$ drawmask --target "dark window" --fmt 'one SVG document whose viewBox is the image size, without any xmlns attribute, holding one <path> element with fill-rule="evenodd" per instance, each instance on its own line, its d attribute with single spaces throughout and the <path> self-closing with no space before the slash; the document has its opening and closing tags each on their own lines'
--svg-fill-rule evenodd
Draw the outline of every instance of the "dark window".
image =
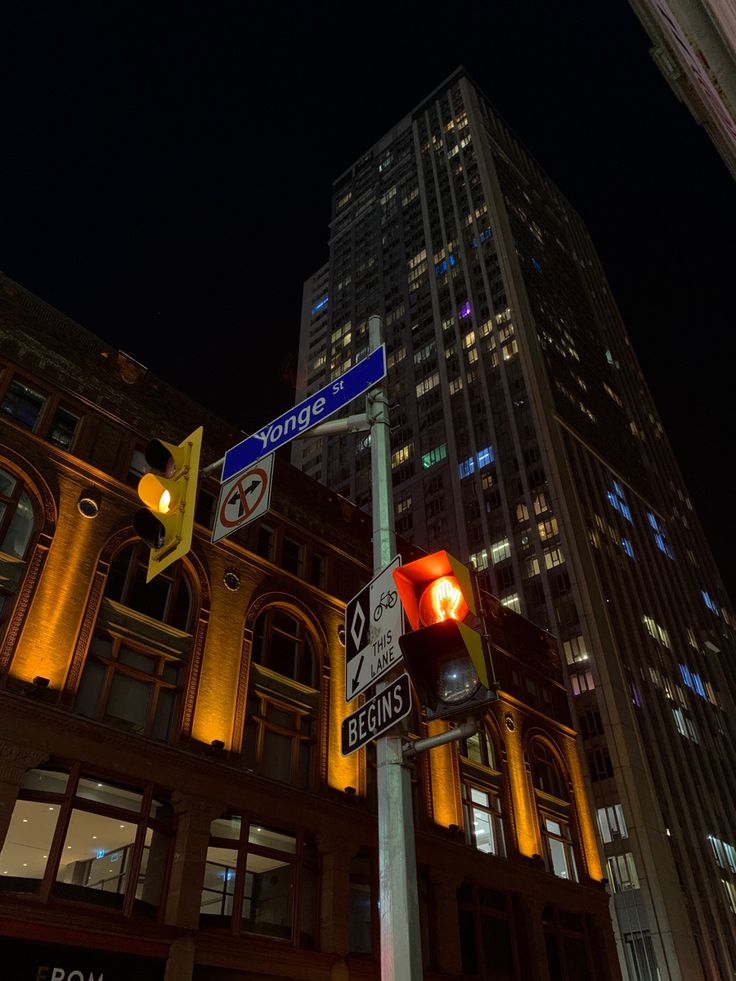
<svg viewBox="0 0 736 981">
<path fill-rule="evenodd" d="M 305 789 L 311 785 L 316 723 L 311 711 L 287 703 L 265 692 L 260 693 L 248 699 L 246 728 L 243 755 L 243 761 L 246 768 L 261 775 Z"/>
<path fill-rule="evenodd" d="M 30 497 L 24 489 L 22 482 L 7 470 L 0 468 L 0 551 L 17 559 L 24 559 L 33 529 L 34 519 L 33 509 Z"/>
<path fill-rule="evenodd" d="M 187 679 L 187 660 L 192 638 L 186 636 L 193 615 L 191 587 L 180 562 L 175 563 L 156 577 L 148 587 L 145 582 L 147 551 L 141 543 L 124 548 L 111 563 L 105 592 L 75 697 L 74 709 L 77 713 L 93 720 L 157 740 L 170 741 L 176 733 L 181 698 Z M 140 613 L 157 622 L 151 625 Z"/>
<path fill-rule="evenodd" d="M 545 865 L 548 871 L 559 877 L 578 881 L 577 866 L 572 841 L 568 785 L 560 765 L 550 747 L 539 739 L 534 739 L 530 745 L 529 752 L 533 784 L 536 791 L 538 819 L 544 848 Z"/>
<path fill-rule="evenodd" d="M 580 714 L 579 719 L 580 731 L 583 738 L 587 739 L 602 735 L 603 733 L 603 726 L 600 714 L 596 709 L 592 709 Z"/>
<path fill-rule="evenodd" d="M 539 740 L 534 740 L 530 749 L 530 760 L 534 787 L 561 800 L 568 800 L 568 794 L 557 762 L 548 746 Z"/>
<path fill-rule="evenodd" d="M 613 768 L 611 759 L 608 751 L 605 747 L 601 747 L 590 752 L 587 756 L 588 764 L 591 780 L 595 782 L 613 777 Z"/>
<path fill-rule="evenodd" d="M 18 379 L 12 379 L 0 404 L 0 412 L 16 423 L 32 431 L 36 426 L 46 401 L 47 396 L 37 391 L 24 382 Z"/>
<path fill-rule="evenodd" d="M 486 981 L 521 981 L 514 922 L 510 912 L 509 894 L 481 887 L 478 883 L 465 882 L 458 891 L 459 931 L 463 974 Z"/>
<path fill-rule="evenodd" d="M 262 613 L 254 625 L 251 670 L 243 753 L 244 767 L 259 774 L 303 788 L 311 787 L 314 779 L 315 753 L 319 699 L 316 680 L 316 661 L 312 644 L 304 622 L 283 608 L 271 607 Z"/>
<path fill-rule="evenodd" d="M 146 585 L 146 574 L 149 550 L 142 542 L 127 547 L 117 554 L 111 564 L 104 596 L 170 626 L 186 632 L 190 629 L 192 614 L 192 599 L 190 583 L 181 562 L 175 562 L 156 576 L 150 583 Z"/>
<path fill-rule="evenodd" d="M 550 981 L 594 981 L 595 977 L 590 955 L 590 946 L 583 918 L 574 914 L 567 914 L 548 905 L 543 912 L 543 919 L 547 957 Z"/>
<path fill-rule="evenodd" d="M 274 552 L 275 534 L 273 529 L 265 525 L 260 525 L 257 532 L 256 551 L 258 555 L 270 561 L 274 560 Z"/>
<path fill-rule="evenodd" d="M 212 822 L 200 908 L 200 928 L 220 927 L 239 934 L 252 934 L 289 941 L 296 947 L 314 948 L 318 916 L 318 857 L 314 844 L 309 836 L 267 826 L 245 816 L 230 814 Z"/>
<path fill-rule="evenodd" d="M 326 557 L 322 554 L 313 550 L 311 553 L 309 581 L 318 588 L 324 589 L 326 581 Z"/>
<path fill-rule="evenodd" d="M 281 565 L 287 571 L 301 577 L 303 574 L 303 561 L 304 545 L 289 538 L 284 536 L 282 543 L 281 554 Z"/>
<path fill-rule="evenodd" d="M 375 912 L 377 908 L 376 881 L 372 861 L 369 855 L 362 853 L 353 857 L 350 865 L 349 882 L 349 952 L 355 954 L 371 954 L 377 946 L 376 941 L 377 922 Z"/>
<path fill-rule="evenodd" d="M 63 406 L 58 406 L 53 416 L 47 436 L 49 442 L 65 450 L 71 450 L 80 421 L 80 417 Z"/>
<path fill-rule="evenodd" d="M 195 521 L 210 529 L 214 527 L 215 511 L 219 498 L 209 491 L 204 489 L 200 489 L 197 498 L 195 510 Z"/>
<path fill-rule="evenodd" d="M 276 606 L 265 611 L 256 621 L 253 634 L 252 657 L 254 662 L 268 668 L 272 671 L 314 688 L 314 660 L 312 647 L 304 622 L 292 614 Z"/>
<path fill-rule="evenodd" d="M 127 473 L 126 478 L 126 483 L 132 486 L 137 486 L 140 479 L 144 474 L 151 470 L 145 458 L 145 446 L 136 446 L 132 451 Z"/>
<path fill-rule="evenodd" d="M 180 676 L 183 672 L 181 661 L 161 653 L 156 653 L 112 635 L 97 632 L 93 637 L 75 700 L 75 711 L 80 715 L 151 738 L 168 741 L 172 734 L 176 713 L 177 697 L 180 691 Z"/>
</svg>

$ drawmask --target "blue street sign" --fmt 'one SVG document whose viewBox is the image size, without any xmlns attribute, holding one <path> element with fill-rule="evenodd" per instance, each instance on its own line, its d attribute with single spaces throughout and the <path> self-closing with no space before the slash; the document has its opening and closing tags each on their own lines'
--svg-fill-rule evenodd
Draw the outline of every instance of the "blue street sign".
<svg viewBox="0 0 736 981">
<path fill-rule="evenodd" d="M 220 482 L 228 480 L 262 458 L 319 424 L 335 412 L 372 387 L 386 375 L 385 345 L 381 345 L 363 360 L 323 388 L 226 452 Z"/>
</svg>

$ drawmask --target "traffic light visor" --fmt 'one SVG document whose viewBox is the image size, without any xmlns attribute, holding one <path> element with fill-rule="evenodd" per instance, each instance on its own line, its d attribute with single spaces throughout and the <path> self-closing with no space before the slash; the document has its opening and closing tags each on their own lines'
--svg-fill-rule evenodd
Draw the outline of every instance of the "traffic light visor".
<svg viewBox="0 0 736 981">
<path fill-rule="evenodd" d="M 150 509 L 161 514 L 169 514 L 178 507 L 180 495 L 176 483 L 152 473 L 148 473 L 142 476 L 139 481 L 137 490 L 140 500 Z"/>
<path fill-rule="evenodd" d="M 477 611 L 471 572 L 461 563 L 444 550 L 427 555 L 394 570 L 393 577 L 408 620 L 413 630 L 449 619 L 461 621 Z"/>
<path fill-rule="evenodd" d="M 133 526 L 136 532 L 149 548 L 154 549 L 160 549 L 163 545 L 166 539 L 166 528 L 164 524 L 156 518 L 150 510 L 142 508 L 135 515 L 133 521 Z"/>
<path fill-rule="evenodd" d="M 165 477 L 172 477 L 187 461 L 187 446 L 186 442 L 179 446 L 159 439 L 152 439 L 148 444 L 145 451 L 145 458 L 149 466 L 160 473 Z"/>
</svg>

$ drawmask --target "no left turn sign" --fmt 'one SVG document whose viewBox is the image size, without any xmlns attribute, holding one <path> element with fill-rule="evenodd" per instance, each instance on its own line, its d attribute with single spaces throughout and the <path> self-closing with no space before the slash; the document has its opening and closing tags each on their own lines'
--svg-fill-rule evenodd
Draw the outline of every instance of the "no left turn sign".
<svg viewBox="0 0 736 981">
<path fill-rule="evenodd" d="M 271 493 L 273 464 L 274 455 L 270 454 L 248 469 L 221 484 L 216 516 L 211 541 L 215 543 L 263 515 L 269 510 Z"/>
</svg>

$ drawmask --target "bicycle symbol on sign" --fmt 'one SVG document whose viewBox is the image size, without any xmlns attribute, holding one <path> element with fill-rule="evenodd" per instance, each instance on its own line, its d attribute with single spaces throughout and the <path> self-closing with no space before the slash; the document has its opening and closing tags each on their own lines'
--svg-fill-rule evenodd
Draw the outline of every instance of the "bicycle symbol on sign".
<svg viewBox="0 0 736 981">
<path fill-rule="evenodd" d="M 392 590 L 390 590 L 381 594 L 379 602 L 373 612 L 373 617 L 376 622 L 380 621 L 384 609 L 391 609 L 395 606 L 398 599 L 398 593 Z"/>
</svg>

